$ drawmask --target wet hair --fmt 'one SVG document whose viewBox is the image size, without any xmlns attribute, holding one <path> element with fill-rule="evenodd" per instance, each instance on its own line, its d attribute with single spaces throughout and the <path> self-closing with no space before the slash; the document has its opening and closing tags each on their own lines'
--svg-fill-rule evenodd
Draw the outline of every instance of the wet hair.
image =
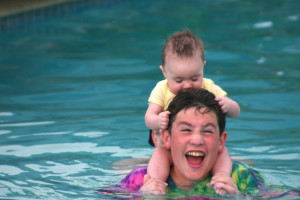
<svg viewBox="0 0 300 200">
<path fill-rule="evenodd" d="M 165 66 L 166 61 L 166 57 L 171 54 L 177 56 L 181 58 L 190 58 L 196 55 L 196 53 L 200 52 L 201 56 L 201 58 L 204 63 L 204 47 L 202 41 L 195 35 L 190 31 L 186 30 L 181 32 L 176 32 L 169 37 L 164 47 L 162 55 L 162 66 Z"/>
<path fill-rule="evenodd" d="M 186 110 L 190 108 L 196 108 L 196 110 L 202 113 L 206 113 L 212 111 L 216 114 L 217 117 L 220 134 L 221 135 L 225 129 L 226 119 L 226 117 L 217 101 L 215 99 L 215 95 L 204 89 L 192 89 L 187 91 L 179 93 L 178 95 L 174 97 L 174 98 L 169 105 L 167 110 L 171 112 L 169 116 L 169 121 L 168 130 L 171 135 L 172 125 L 176 118 L 176 115 L 182 110 Z M 202 109 L 205 108 L 204 110 Z"/>
</svg>

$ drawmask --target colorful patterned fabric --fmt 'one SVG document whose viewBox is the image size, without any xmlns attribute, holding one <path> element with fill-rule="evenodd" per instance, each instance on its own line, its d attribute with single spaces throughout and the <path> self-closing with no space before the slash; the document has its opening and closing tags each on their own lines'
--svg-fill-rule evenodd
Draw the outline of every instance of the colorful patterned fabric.
<svg viewBox="0 0 300 200">
<path fill-rule="evenodd" d="M 261 174 L 244 164 L 240 162 L 234 161 L 231 176 L 237 186 L 241 196 L 241 198 L 245 198 L 248 196 L 264 198 L 272 198 L 285 196 L 300 197 L 300 192 L 297 190 L 293 190 L 277 186 L 271 186 L 266 184 Z M 143 184 L 143 178 L 147 171 L 147 166 L 143 167 L 139 167 L 135 169 L 124 178 L 119 184 L 98 190 L 99 193 L 108 195 L 125 194 L 135 194 L 135 197 L 142 195 L 138 191 Z M 211 179 L 211 176 L 205 180 L 198 183 L 193 189 L 189 191 L 185 191 L 178 188 L 170 176 L 167 181 L 168 187 L 167 198 L 181 198 L 188 199 L 193 199 L 193 197 L 198 197 L 195 199 L 199 199 L 199 196 L 220 197 L 214 192 L 213 188 L 207 186 Z"/>
<path fill-rule="evenodd" d="M 143 167 L 140 167 L 135 169 L 129 174 L 121 181 L 121 185 L 122 185 L 127 188 L 130 188 L 136 191 L 138 191 L 143 184 L 143 178 L 146 173 L 147 175 L 147 166 Z"/>
<path fill-rule="evenodd" d="M 265 185 L 263 177 L 256 171 L 253 169 L 242 163 L 238 162 L 233 162 L 232 172 L 231 176 L 237 186 L 239 191 L 243 193 L 247 193 L 248 194 L 257 192 L 262 187 Z M 188 193 L 193 194 L 207 195 L 212 197 L 217 196 L 218 196 L 215 192 L 213 188 L 207 186 L 207 185 L 211 180 L 211 176 L 209 176 L 206 180 L 202 181 L 193 188 L 192 190 L 188 191 Z M 186 191 L 182 191 L 182 190 L 176 187 L 176 185 L 170 176 L 167 181 L 169 185 L 169 193 L 174 193 L 172 192 L 179 193 L 187 193 Z"/>
</svg>

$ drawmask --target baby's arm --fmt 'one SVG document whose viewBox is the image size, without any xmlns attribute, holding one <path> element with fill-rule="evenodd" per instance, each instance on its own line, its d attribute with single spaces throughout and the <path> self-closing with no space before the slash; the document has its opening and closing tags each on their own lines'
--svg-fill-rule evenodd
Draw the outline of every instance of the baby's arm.
<svg viewBox="0 0 300 200">
<path fill-rule="evenodd" d="M 150 177 L 158 179 L 164 181 L 166 181 L 170 173 L 170 166 L 172 165 L 172 161 L 170 151 L 163 147 L 156 147 L 154 151 L 152 156 L 149 162 L 147 170 L 147 174 L 151 176 Z"/>
<path fill-rule="evenodd" d="M 153 103 L 150 102 L 147 110 L 145 116 L 145 121 L 146 125 L 148 128 L 153 130 L 166 129 L 168 125 L 169 121 L 169 116 L 170 112 L 168 111 L 164 111 L 163 113 L 163 108 L 157 104 Z"/>
<path fill-rule="evenodd" d="M 240 108 L 238 103 L 237 102 L 233 100 L 228 97 L 216 97 L 216 99 L 221 107 L 224 113 L 226 113 L 226 116 L 231 118 L 235 118 L 239 116 L 240 112 Z"/>
</svg>

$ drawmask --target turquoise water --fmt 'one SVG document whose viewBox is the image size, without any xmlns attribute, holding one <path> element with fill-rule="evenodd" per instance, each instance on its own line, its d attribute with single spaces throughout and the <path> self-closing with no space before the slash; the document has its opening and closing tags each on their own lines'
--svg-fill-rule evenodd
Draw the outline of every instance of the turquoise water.
<svg viewBox="0 0 300 200">
<path fill-rule="evenodd" d="M 110 199 L 94 193 L 96 189 L 116 183 L 127 173 L 129 169 L 111 167 L 113 163 L 125 159 L 150 157 L 153 149 L 147 144 L 148 131 L 144 124 L 144 116 L 147 106 L 147 98 L 157 81 L 163 78 L 158 67 L 161 63 L 162 48 L 167 36 L 186 27 L 197 33 L 203 40 L 206 50 L 206 58 L 205 77 L 210 78 L 228 92 L 230 97 L 239 102 L 242 111 L 239 118 L 227 120 L 227 129 L 229 135 L 227 146 L 231 155 L 244 159 L 252 166 L 263 174 L 268 182 L 300 190 L 300 130 L 300 68 L 299 64 L 300 48 L 300 2 L 295 0 L 275 1 L 187 1 L 141 1 L 127 0 L 108 3 L 77 9 L 58 16 L 53 15 L 28 21 L 23 24 L 0 31 L 0 195 L 0 199 Z"/>
</svg>

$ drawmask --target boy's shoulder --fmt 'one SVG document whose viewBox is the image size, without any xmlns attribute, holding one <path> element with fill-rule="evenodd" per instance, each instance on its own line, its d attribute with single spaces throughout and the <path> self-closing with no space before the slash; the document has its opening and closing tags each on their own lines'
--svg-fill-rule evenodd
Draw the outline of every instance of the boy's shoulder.
<svg viewBox="0 0 300 200">
<path fill-rule="evenodd" d="M 233 161 L 232 172 L 231 176 L 238 188 L 240 192 L 246 192 L 256 190 L 265 185 L 265 183 L 264 179 L 261 174 L 246 164 L 238 161 Z"/>
<path fill-rule="evenodd" d="M 147 166 L 142 166 L 144 167 L 138 167 L 134 169 L 121 181 L 121 185 L 126 188 L 131 188 L 136 190 L 140 190 L 139 189 L 143 184 L 144 175 L 147 174 Z"/>
</svg>

